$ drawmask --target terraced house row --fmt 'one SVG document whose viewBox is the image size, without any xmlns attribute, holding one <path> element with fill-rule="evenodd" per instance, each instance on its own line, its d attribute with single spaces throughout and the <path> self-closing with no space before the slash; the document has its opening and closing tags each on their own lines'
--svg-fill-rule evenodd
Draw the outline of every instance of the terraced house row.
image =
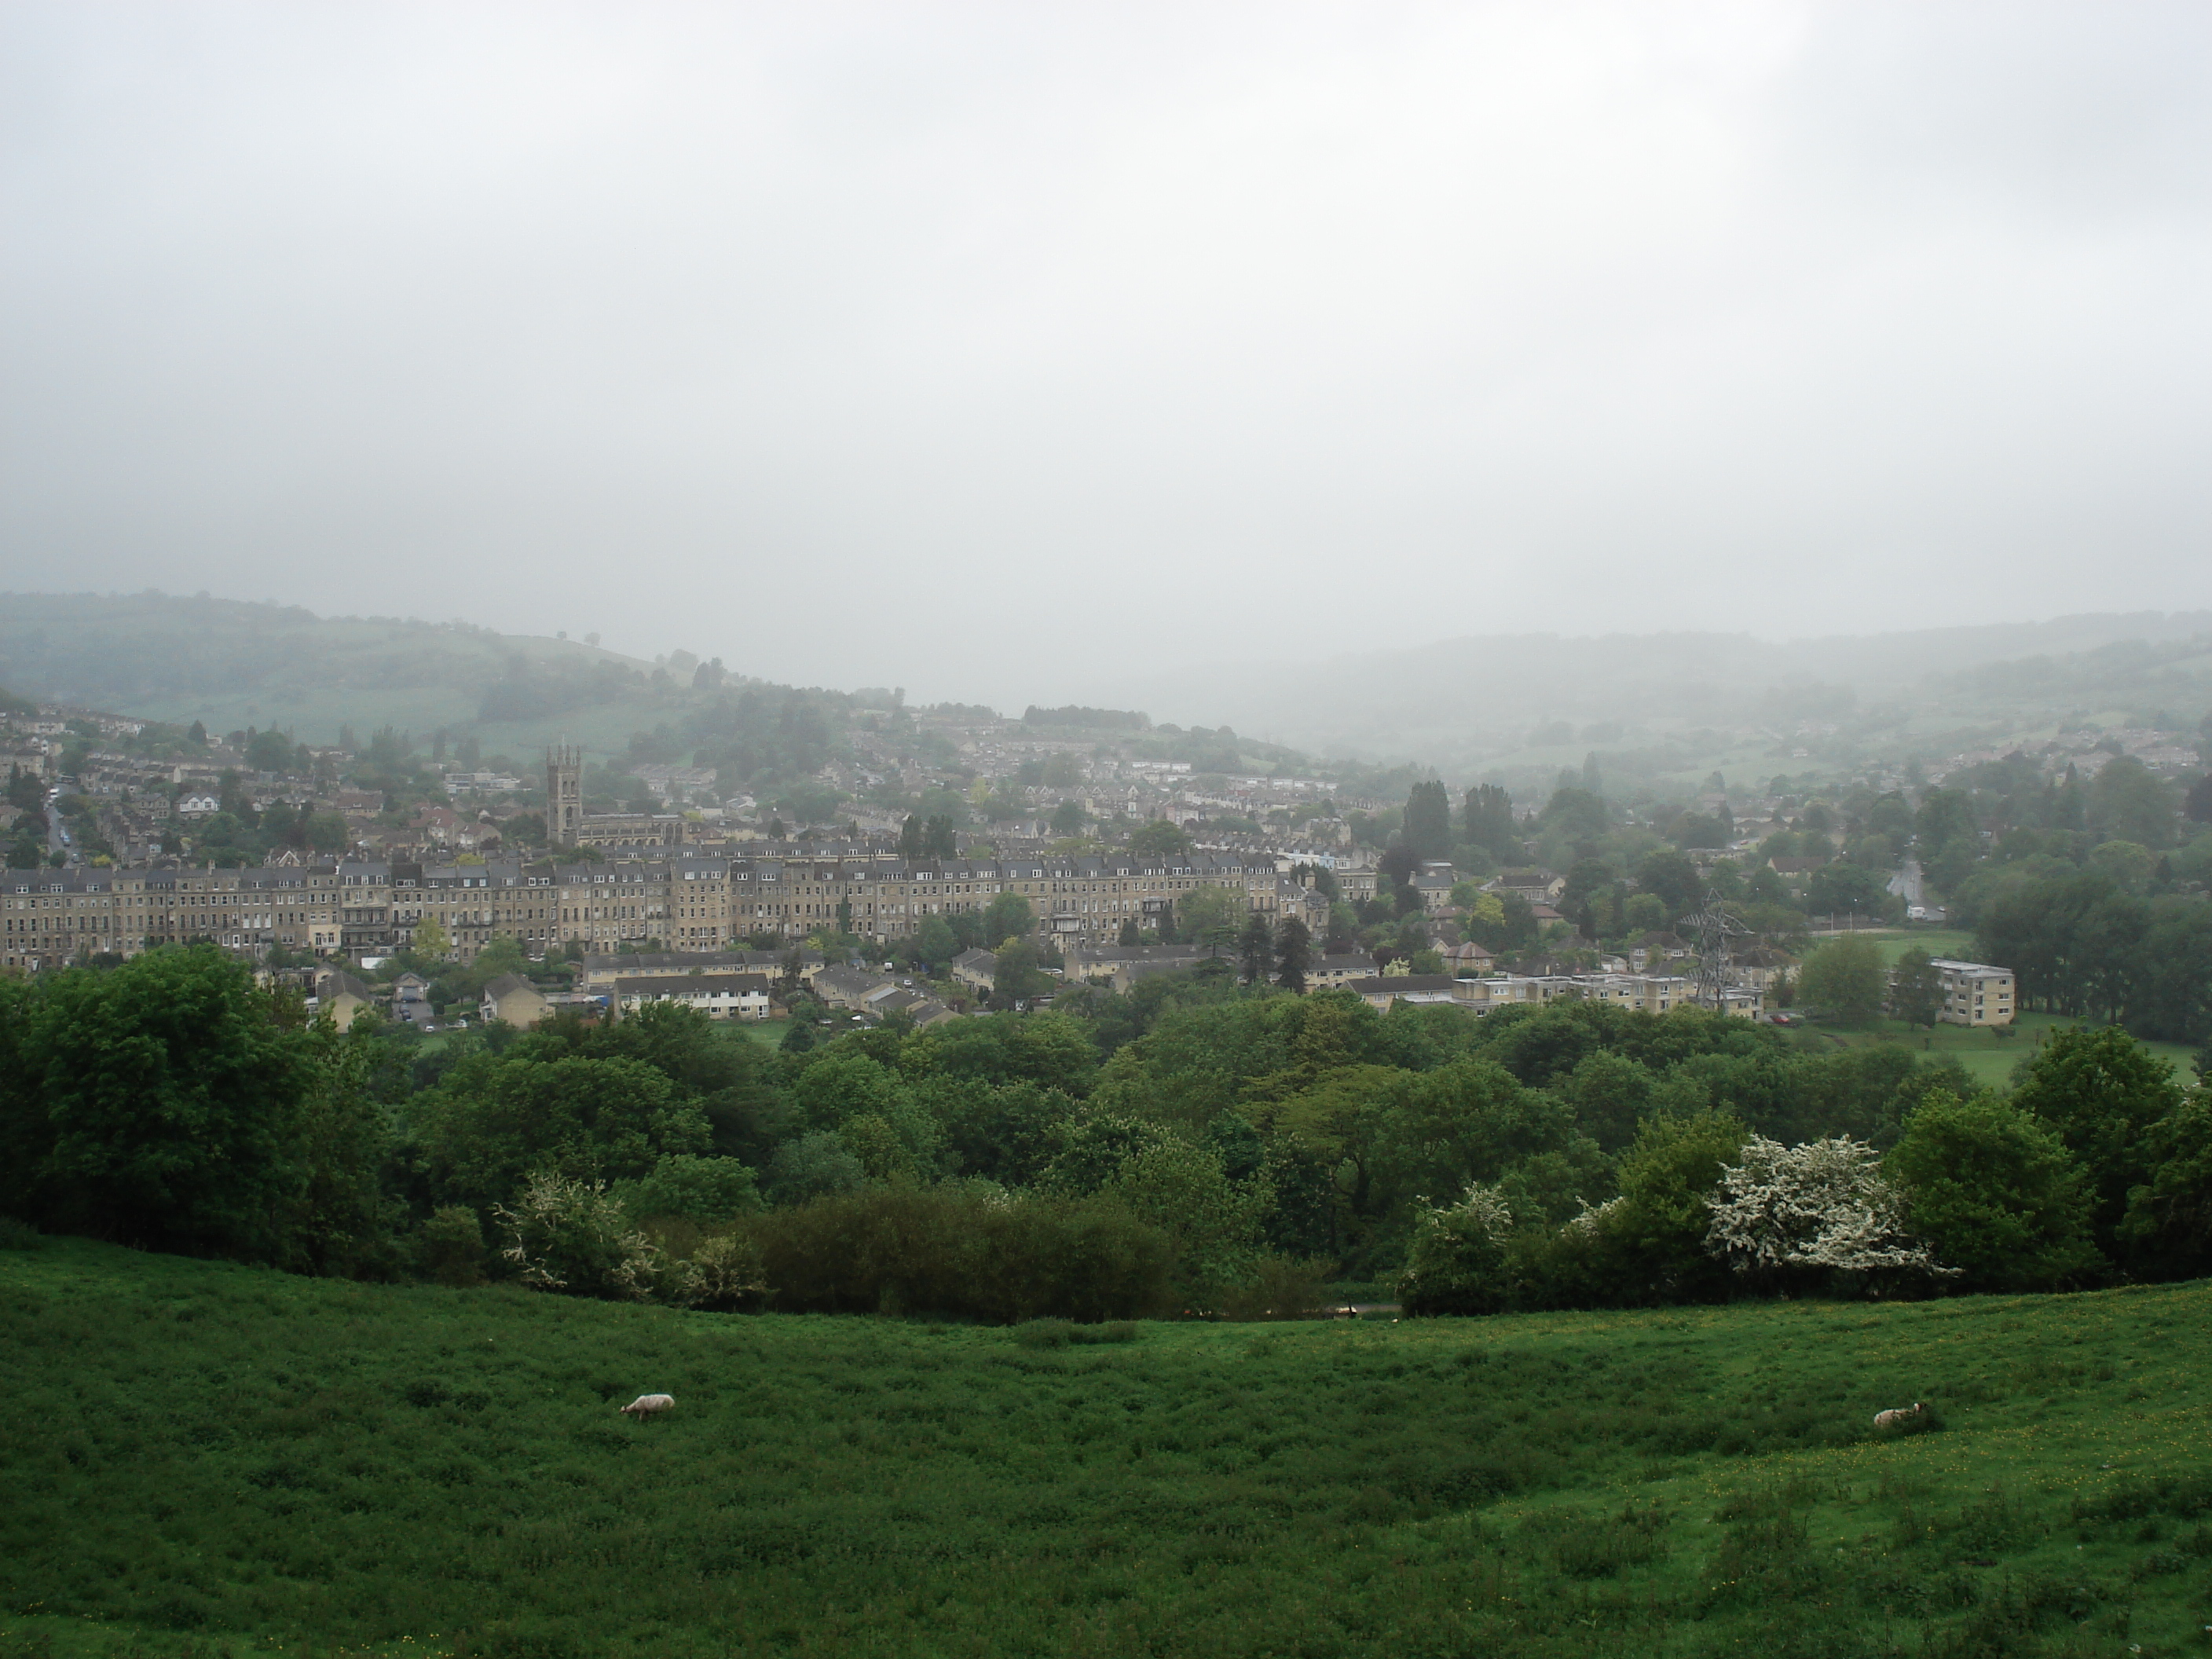
<svg viewBox="0 0 2212 1659">
<path fill-rule="evenodd" d="M 1167 861 L 1109 854 L 1099 857 L 929 864 L 678 856 L 604 863 L 514 860 L 446 865 L 346 861 L 315 866 L 239 869 L 104 868 L 9 872 L 0 896 L 0 966 L 28 969 L 89 953 L 131 954 L 160 943 L 206 939 L 241 952 L 273 945 L 324 955 L 360 956 L 410 945 L 418 927 L 435 920 L 465 962 L 495 936 L 515 937 L 535 955 L 575 942 L 596 952 L 657 939 L 668 951 L 714 951 L 756 933 L 794 939 L 835 928 L 885 942 L 911 935 L 931 916 L 980 912 L 1003 893 L 1024 896 L 1036 912 L 1039 937 L 1094 944 L 1110 942 L 1127 920 L 1152 927 L 1198 887 L 1230 886 L 1271 921 L 1293 914 L 1317 930 L 1326 921 L 1326 901 L 1263 860 L 1191 854 Z"/>
</svg>

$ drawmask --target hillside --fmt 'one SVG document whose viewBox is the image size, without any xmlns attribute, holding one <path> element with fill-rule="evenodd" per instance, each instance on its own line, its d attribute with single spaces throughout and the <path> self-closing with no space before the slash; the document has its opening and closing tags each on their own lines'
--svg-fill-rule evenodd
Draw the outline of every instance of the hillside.
<svg viewBox="0 0 2212 1659">
<path fill-rule="evenodd" d="M 1809 724 L 1826 730 L 1811 747 L 1814 759 L 1848 763 L 1863 751 L 1899 757 L 1918 750 L 1942 754 L 1944 741 L 2035 732 L 2064 720 L 2142 725 L 2160 709 L 2193 724 L 2212 704 L 2212 612 L 2070 617 L 2036 624 L 1903 630 L 1892 634 L 1766 641 L 1740 634 L 1686 633 L 1578 636 L 1547 632 L 1492 633 L 1311 662 L 1193 665 L 1115 690 L 1165 719 L 1212 719 L 1323 755 L 1415 758 L 1452 776 L 1489 771 L 1510 782 L 1548 777 L 1590 750 L 1644 752 L 1661 771 L 1717 767 L 1730 775 L 1777 771 L 1774 738 Z"/>
<path fill-rule="evenodd" d="M 619 749 L 628 738 L 709 700 L 690 688 L 691 659 L 672 673 L 580 641 L 504 635 L 465 623 L 378 617 L 321 617 L 300 608 L 149 593 L 128 596 L 16 594 L 0 596 L 0 684 L 46 699 L 184 724 L 198 719 L 214 732 L 276 725 L 307 744 L 332 744 L 347 724 L 362 736 L 385 724 L 426 738 L 441 727 L 476 732 L 488 752 L 528 750 L 563 733 L 593 748 Z"/>
<path fill-rule="evenodd" d="M 954 1654 L 1546 1653 L 2002 1654 L 2197 1651 L 2211 1575 L 2212 1287 L 2200 1284 L 2058 1298 L 1972 1298 L 1916 1305 L 1791 1304 L 1475 1321 L 1105 1327 L 1068 1344 L 1066 1328 L 992 1329 L 863 1318 L 688 1315 L 495 1291 L 379 1288 L 52 1241 L 0 1255 L 7 1416 L 0 1434 L 1 1654 L 209 1654 L 218 1642 L 259 1651 L 551 1655 L 814 1651 Z M 1936 1408 L 1937 1431 L 1891 1437 L 1867 1426 L 1875 1410 L 1918 1398 Z M 678 1397 L 668 1420 L 633 1425 L 613 1406 L 649 1389 Z"/>
<path fill-rule="evenodd" d="M 1821 775 L 2047 736 L 2063 724 L 2146 725 L 2160 714 L 2190 727 L 2212 707 L 2212 614 L 2070 617 L 2034 624 L 1769 642 L 1739 635 L 1668 634 L 1575 638 L 1537 632 L 1471 637 L 1321 661 L 1230 666 L 1201 661 L 1171 677 L 1102 677 L 1091 690 L 1106 703 L 1220 728 L 1215 742 L 1159 751 L 1207 769 L 1310 766 L 1307 756 L 1413 763 L 1462 781 L 1483 776 L 1535 799 L 1594 751 L 1614 789 L 1680 795 L 1717 769 L 1730 780 Z M 605 753 L 667 727 L 678 746 L 720 721 L 714 691 L 691 684 L 697 659 L 684 651 L 650 662 L 568 640 L 504 635 L 462 622 L 318 617 L 298 607 L 144 595 L 0 595 L 0 685 L 42 698 L 226 731 L 275 725 L 312 744 L 335 742 L 342 727 L 475 735 L 484 753 L 526 754 L 560 737 Z M 815 694 L 811 701 L 834 712 L 886 693 Z"/>
</svg>

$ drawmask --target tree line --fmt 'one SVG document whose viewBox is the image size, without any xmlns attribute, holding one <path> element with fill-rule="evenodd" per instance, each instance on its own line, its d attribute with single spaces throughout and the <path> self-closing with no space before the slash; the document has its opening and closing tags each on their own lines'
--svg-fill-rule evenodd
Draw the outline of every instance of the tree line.
<svg viewBox="0 0 2212 1659">
<path fill-rule="evenodd" d="M 1344 992 L 1297 996 L 1231 975 L 1148 979 L 1126 995 L 1078 990 L 1048 1012 L 979 1017 L 918 1031 L 878 1026 L 781 1054 L 692 1012 L 664 1006 L 596 1026 L 568 1018 L 456 1035 L 434 1048 L 368 1015 L 343 1032 L 209 947 L 170 947 L 119 965 L 0 983 L 0 1210 L 44 1227 L 320 1273 L 468 1282 L 503 1276 L 563 1291 L 726 1306 L 930 1309 L 991 1319 L 1311 1306 L 1328 1283 L 1395 1288 L 1433 1310 L 1698 1300 L 1804 1286 L 1904 1292 L 2049 1288 L 2212 1271 L 2212 1110 L 2121 1030 L 2062 1031 L 2026 1056 L 2009 1092 L 1977 1090 L 1958 1067 L 1892 1045 L 1846 1048 L 1696 1009 L 1655 1016 L 1585 1002 L 1474 1016 L 1448 1006 L 1377 1011 Z M 1744 1169 L 1793 1170 L 1784 1155 L 1828 1168 L 1856 1215 L 1878 1178 L 1898 1248 L 1925 1250 L 1920 1267 L 1819 1249 L 1747 1274 L 1713 1242 Z"/>
</svg>

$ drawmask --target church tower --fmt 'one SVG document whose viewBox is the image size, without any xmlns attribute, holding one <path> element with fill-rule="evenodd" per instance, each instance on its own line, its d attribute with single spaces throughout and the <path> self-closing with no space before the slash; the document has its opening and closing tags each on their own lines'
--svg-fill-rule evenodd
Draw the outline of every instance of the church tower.
<svg viewBox="0 0 2212 1659">
<path fill-rule="evenodd" d="M 549 748 L 546 752 L 546 796 L 545 823 L 549 847 L 574 848 L 581 829 L 581 750 L 563 744 Z"/>
</svg>

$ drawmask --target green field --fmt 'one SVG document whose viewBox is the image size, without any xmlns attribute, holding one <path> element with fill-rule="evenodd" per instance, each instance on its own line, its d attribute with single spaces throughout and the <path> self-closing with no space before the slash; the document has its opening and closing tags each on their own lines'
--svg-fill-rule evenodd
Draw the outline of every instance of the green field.
<svg viewBox="0 0 2212 1659">
<path fill-rule="evenodd" d="M 2164 1655 L 2203 1651 L 2212 1600 L 2212 1288 L 2202 1284 L 2052 1298 L 1987 1298 L 1895 1306 L 1808 1303 L 1415 1322 L 1175 1325 L 1006 1330 L 864 1318 L 712 1316 L 563 1300 L 519 1291 L 368 1287 L 52 1240 L 0 1255 L 8 1410 L 0 1452 L 0 1655 L 430 1654 L 1382 1654 Z M 1874 1411 L 1917 1399 L 1937 1408 L 1936 1431 L 1897 1437 L 1869 1429 Z M 677 1396 L 667 1420 L 635 1425 L 613 1407 L 647 1389 Z"/>
<path fill-rule="evenodd" d="M 771 1048 L 779 1048 L 789 1029 L 791 1022 L 788 1018 L 741 1022 L 738 1028 L 745 1036 Z"/>
<path fill-rule="evenodd" d="M 1928 927 L 1913 927 L 1864 933 L 1877 945 L 1885 964 L 1893 964 L 1905 950 L 1917 948 L 1926 952 L 1929 957 L 1974 961 L 1975 935 L 1965 931 Z"/>
</svg>

